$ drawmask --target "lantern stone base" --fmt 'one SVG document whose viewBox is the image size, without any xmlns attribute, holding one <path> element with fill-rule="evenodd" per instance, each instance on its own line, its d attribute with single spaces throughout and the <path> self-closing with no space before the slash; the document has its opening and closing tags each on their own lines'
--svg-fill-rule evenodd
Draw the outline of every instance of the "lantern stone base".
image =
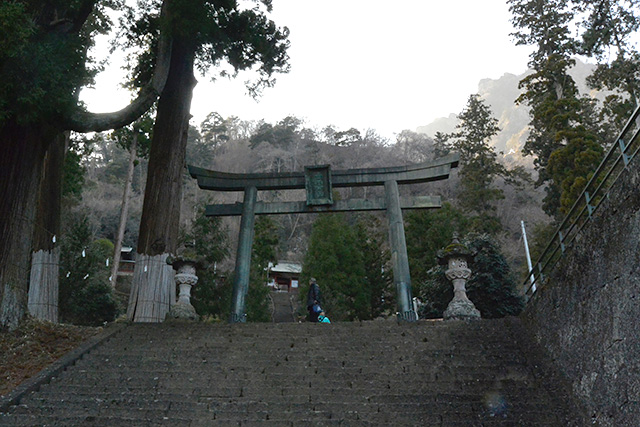
<svg viewBox="0 0 640 427">
<path fill-rule="evenodd" d="M 172 306 L 169 313 L 167 315 L 167 320 L 179 320 L 198 321 L 199 317 L 194 308 L 191 304 L 187 304 L 180 302 L 178 302 Z"/>
<path fill-rule="evenodd" d="M 476 309 L 473 303 L 469 300 L 457 300 L 453 299 L 449 304 L 447 308 L 444 312 L 442 317 L 446 320 L 473 320 L 481 318 L 480 312 Z"/>
</svg>

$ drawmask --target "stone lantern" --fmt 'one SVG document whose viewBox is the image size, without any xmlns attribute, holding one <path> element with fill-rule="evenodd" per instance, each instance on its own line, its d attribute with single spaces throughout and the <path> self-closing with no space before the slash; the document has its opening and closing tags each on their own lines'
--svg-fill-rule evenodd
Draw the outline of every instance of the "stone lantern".
<svg viewBox="0 0 640 427">
<path fill-rule="evenodd" d="M 184 247 L 180 248 L 177 255 L 167 259 L 167 263 L 171 264 L 176 273 L 174 278 L 179 292 L 177 302 L 171 306 L 170 312 L 166 315 L 168 319 L 197 320 L 199 317 L 196 312 L 190 301 L 191 295 L 191 288 L 196 285 L 198 278 L 196 274 L 196 267 L 200 264 L 196 257 L 196 255 L 192 245 L 185 244 Z"/>
<path fill-rule="evenodd" d="M 460 243 L 457 235 L 455 233 L 451 244 L 438 254 L 439 263 L 448 267 L 445 273 L 447 279 L 452 281 L 454 289 L 454 297 L 443 314 L 444 320 L 458 319 L 465 320 L 478 319 L 481 317 L 479 312 L 468 298 L 466 292 L 466 281 L 471 277 L 471 271 L 468 267 L 468 263 L 472 258 L 471 252 L 465 245 Z"/>
</svg>

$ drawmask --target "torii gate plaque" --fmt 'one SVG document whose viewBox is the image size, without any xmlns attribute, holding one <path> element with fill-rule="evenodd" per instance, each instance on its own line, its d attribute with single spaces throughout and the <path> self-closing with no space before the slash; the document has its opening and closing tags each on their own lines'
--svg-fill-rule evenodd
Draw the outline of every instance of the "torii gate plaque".
<svg viewBox="0 0 640 427">
<path fill-rule="evenodd" d="M 220 191 L 244 191 L 243 203 L 207 206 L 205 212 L 206 216 L 221 216 L 242 215 L 236 262 L 230 323 L 246 322 L 245 301 L 248 290 L 249 276 L 254 229 L 255 215 L 264 214 L 309 213 L 376 210 L 386 210 L 388 219 L 394 280 L 396 287 L 399 320 L 410 322 L 418 320 L 412 304 L 411 284 L 402 213 L 401 209 L 441 208 L 440 196 L 399 197 L 398 184 L 419 183 L 447 179 L 451 169 L 458 166 L 459 154 L 452 154 L 434 161 L 408 166 L 332 171 L 329 165 L 307 166 L 304 172 L 235 174 L 208 170 L 188 165 L 190 175 L 196 179 L 201 189 Z M 356 199 L 332 201 L 332 187 L 352 187 L 385 185 L 385 199 Z M 306 189 L 307 201 L 266 203 L 257 201 L 257 190 L 284 190 L 289 189 Z"/>
</svg>

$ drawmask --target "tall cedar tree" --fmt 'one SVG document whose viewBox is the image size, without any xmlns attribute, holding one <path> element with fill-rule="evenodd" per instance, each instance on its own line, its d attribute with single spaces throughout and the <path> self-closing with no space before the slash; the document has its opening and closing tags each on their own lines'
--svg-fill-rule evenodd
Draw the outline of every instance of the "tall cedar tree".
<svg viewBox="0 0 640 427">
<path fill-rule="evenodd" d="M 65 29 L 68 25 L 75 26 L 77 21 L 84 21 L 81 10 L 72 7 L 58 8 L 48 2 L 25 2 L 0 2 L 0 65 L 0 138 L 3 154 L 0 158 L 0 197 L 3 201 L 0 211 L 0 240 L 4 242 L 0 250 L 0 326 L 16 327 L 26 309 L 27 274 L 40 177 L 47 149 L 59 139 L 63 130 L 53 124 L 60 115 L 66 113 L 75 105 L 74 94 L 79 86 L 90 78 L 90 72 L 85 66 L 87 39 L 77 30 Z M 52 25 L 58 15 L 71 20 L 66 25 Z M 47 242 L 53 241 L 49 235 Z"/>
<path fill-rule="evenodd" d="M 459 173 L 462 189 L 458 197 L 458 201 L 463 210 L 473 215 L 474 228 L 479 231 L 495 233 L 501 229 L 500 221 L 495 215 L 495 202 L 504 198 L 503 191 L 493 186 L 497 177 L 509 178 L 509 172 L 498 160 L 494 149 L 489 145 L 489 141 L 499 132 L 498 122 L 492 115 L 491 111 L 477 93 L 470 96 L 464 110 L 458 116 L 460 122 L 456 127 L 456 132 L 449 135 L 451 149 L 460 153 L 461 167 Z"/>
<path fill-rule="evenodd" d="M 590 87 L 599 90 L 608 90 L 612 92 L 606 97 L 600 116 L 605 125 L 610 124 L 606 130 L 609 135 L 614 135 L 619 132 L 626 121 L 638 104 L 638 98 L 640 94 L 640 54 L 632 41 L 632 37 L 638 30 L 640 26 L 640 11 L 636 0 L 619 1 L 615 0 L 583 0 L 576 3 L 576 7 L 585 17 L 582 22 L 584 29 L 582 36 L 581 52 L 598 60 L 597 68 L 587 80 Z M 613 51 L 615 56 L 610 60 Z"/>
<path fill-rule="evenodd" d="M 517 101 L 529 105 L 531 118 L 530 133 L 522 151 L 527 155 L 535 155 L 534 164 L 539 174 L 537 184 L 545 186 L 546 196 L 543 202 L 543 209 L 550 215 L 557 218 L 570 207 L 575 197 L 574 189 L 580 186 L 589 177 L 583 173 L 577 174 L 572 170 L 559 165 L 584 165 L 581 170 L 589 170 L 597 166 L 593 153 L 598 151 L 597 146 L 591 143 L 595 140 L 594 132 L 587 128 L 584 118 L 588 116 L 589 104 L 580 98 L 575 82 L 568 73 L 569 68 L 576 62 L 570 57 L 578 52 L 578 44 L 571 36 L 569 26 L 575 17 L 568 0 L 509 0 L 512 22 L 517 31 L 513 33 L 517 45 L 533 45 L 538 47 L 530 56 L 529 66 L 535 71 L 519 82 L 524 91 Z M 559 150 L 565 151 L 555 157 L 560 157 L 565 161 L 552 160 L 552 154 Z"/>
<path fill-rule="evenodd" d="M 366 286 L 366 280 L 363 256 L 356 234 L 343 214 L 333 213 L 320 215 L 314 224 L 309 243 L 309 247 L 304 260 L 302 277 L 303 285 L 301 292 L 302 302 L 306 305 L 306 293 L 308 289 L 308 279 L 315 276 L 321 289 L 323 308 L 332 319 L 343 320 L 368 319 L 370 314 L 371 289 Z"/>
<path fill-rule="evenodd" d="M 273 73 L 287 71 L 288 30 L 279 28 L 266 17 L 271 10 L 271 2 L 267 0 L 254 2 L 266 6 L 266 13 L 258 8 L 242 9 L 236 1 L 178 0 L 168 4 L 169 21 L 165 23 L 172 38 L 170 69 L 164 89 L 160 95 L 153 135 L 137 251 L 136 265 L 127 316 L 133 321 L 162 321 L 169 306 L 171 275 L 162 261 L 176 250 L 178 235 L 183 170 L 185 165 L 186 147 L 191 100 L 195 83 L 194 68 L 197 63 L 203 70 L 225 60 L 237 70 L 248 69 L 257 66 L 261 77 L 258 84 L 271 86 Z M 154 29 L 157 33 L 162 27 L 152 9 L 130 27 L 129 36 L 132 44 L 139 40 L 153 44 L 154 38 L 139 38 L 139 33 Z M 141 55 L 138 77 L 144 74 L 148 55 Z"/>
<path fill-rule="evenodd" d="M 78 103 L 78 92 L 82 86 L 90 83 L 94 72 L 87 63 L 87 53 L 92 44 L 92 37 L 98 32 L 105 32 L 111 24 L 104 13 L 105 7 L 118 7 L 121 2 L 90 0 L 63 2 L 52 0 L 16 0 L 0 2 L 0 129 L 3 154 L 0 158 L 0 198 L 3 202 L 0 208 L 0 240 L 5 243 L 0 247 L 0 327 L 16 328 L 26 310 L 28 282 L 27 278 L 39 184 L 47 150 L 67 129 L 83 132 L 106 130 L 128 124 L 149 108 L 157 97 L 166 77 L 166 38 L 159 45 L 158 66 L 154 77 L 131 105 L 116 113 L 94 115 L 84 111 Z M 43 195 L 60 191 L 48 189 Z M 42 239 L 48 246 L 52 239 Z"/>
<path fill-rule="evenodd" d="M 36 209 L 29 280 L 28 310 L 30 315 L 38 319 L 58 323 L 59 270 L 60 248 L 56 243 L 56 239 L 61 235 L 61 219 L 62 185 L 65 153 L 67 149 L 69 138 L 69 132 L 59 133 L 47 150 L 43 167 L 43 172 L 38 191 L 40 195 L 38 199 Z"/>
</svg>

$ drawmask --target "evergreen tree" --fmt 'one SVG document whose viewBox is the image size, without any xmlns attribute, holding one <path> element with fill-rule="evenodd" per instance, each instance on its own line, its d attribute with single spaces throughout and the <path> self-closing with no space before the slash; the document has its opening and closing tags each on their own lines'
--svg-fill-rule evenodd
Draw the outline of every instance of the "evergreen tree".
<svg viewBox="0 0 640 427">
<path fill-rule="evenodd" d="M 335 213 L 320 215 L 314 224 L 310 239 L 308 250 L 304 260 L 302 278 L 304 284 L 301 290 L 301 297 L 305 305 L 309 277 L 315 277 L 321 288 L 323 299 L 323 308 L 332 319 L 339 320 L 345 320 L 366 319 L 370 317 L 371 289 L 366 286 L 366 281 L 363 254 L 353 228 L 348 224 L 344 215 Z"/>
<path fill-rule="evenodd" d="M 280 172 L 297 170 L 299 153 L 302 151 L 303 145 L 309 131 L 303 127 L 303 121 L 296 117 L 290 116 L 283 119 L 274 125 L 260 121 L 260 124 L 250 137 L 250 147 L 260 159 L 258 166 L 258 170 L 262 171 L 279 173 Z"/>
<path fill-rule="evenodd" d="M 599 90 L 608 90 L 613 92 L 606 97 L 600 116 L 608 127 L 608 133 L 613 134 L 619 132 L 626 121 L 638 104 L 638 98 L 640 94 L 640 54 L 632 41 L 632 37 L 638 30 L 640 26 L 640 11 L 635 0 L 627 1 L 605 0 L 581 0 L 575 4 L 584 17 L 582 24 L 584 31 L 582 35 L 581 52 L 597 59 L 598 65 L 592 75 L 588 77 L 587 82 L 591 88 Z"/>
<path fill-rule="evenodd" d="M 444 134 L 440 132 L 436 132 L 434 136 L 434 157 L 439 158 L 443 157 L 449 154 L 451 150 L 447 143 L 448 139 L 448 135 Z"/>
<path fill-rule="evenodd" d="M 215 158 L 221 154 L 224 146 L 228 141 L 233 140 L 233 118 L 224 119 L 217 112 L 210 112 L 201 123 L 199 128 L 191 125 L 189 126 L 188 135 L 186 159 L 187 164 L 199 166 L 206 168 L 211 168 Z"/>
<path fill-rule="evenodd" d="M 430 276 L 429 271 L 438 265 L 437 252 L 449 244 L 454 233 L 465 234 L 470 228 L 470 219 L 463 213 L 446 201 L 441 208 L 436 210 L 422 210 L 412 211 L 407 214 L 405 223 L 407 247 L 412 281 L 414 286 L 427 280 Z"/>
<path fill-rule="evenodd" d="M 120 313 L 122 308 L 116 300 L 109 282 L 109 266 L 107 262 L 111 258 L 113 251 L 113 244 L 105 239 L 94 240 L 86 217 L 80 214 L 75 217 L 70 225 L 69 229 L 62 238 L 62 246 L 60 268 L 59 310 L 61 321 L 77 324 L 96 326 L 112 321 Z"/>
<path fill-rule="evenodd" d="M 465 243 L 474 254 L 472 266 L 472 276 L 468 283 L 468 295 L 484 318 L 495 318 L 519 314 L 524 306 L 524 302 L 517 289 L 517 285 L 509 265 L 501 251 L 497 242 L 487 234 L 472 233 L 466 237 Z"/>
<path fill-rule="evenodd" d="M 335 132 L 332 136 L 332 144 L 338 147 L 347 147 L 362 142 L 362 136 L 359 130 L 355 128 L 351 128 L 345 131 L 339 131 Z"/>
<path fill-rule="evenodd" d="M 569 27 L 575 16 L 567 0 L 509 0 L 512 22 L 517 31 L 513 34 L 518 45 L 533 45 L 538 48 L 531 54 L 529 65 L 534 71 L 520 82 L 520 87 L 525 90 L 516 102 L 529 105 L 531 118 L 530 133 L 523 150 L 524 154 L 536 156 L 534 164 L 538 172 L 538 185 L 546 185 L 545 189 L 547 193 L 543 203 L 544 210 L 550 215 L 558 218 L 565 206 L 572 203 L 570 189 L 577 187 L 584 178 L 573 175 L 569 179 L 567 171 L 556 168 L 549 170 L 549 162 L 553 153 L 557 150 L 565 150 L 564 156 L 577 155 L 586 159 L 593 159 L 590 155 L 581 156 L 583 151 L 594 151 L 590 144 L 582 145 L 580 141 L 593 141 L 595 131 L 587 128 L 585 119 L 590 106 L 586 101 L 580 99 L 575 82 L 568 73 L 569 68 L 576 62 L 570 57 L 579 51 L 579 45 L 571 36 Z M 570 150 L 565 148 L 570 144 L 574 145 Z M 588 166 L 597 167 L 597 162 Z M 565 200 L 563 206 L 559 200 Z"/>
<path fill-rule="evenodd" d="M 63 171 L 62 194 L 63 199 L 68 202 L 80 200 L 82 193 L 82 189 L 85 182 L 86 167 L 83 163 L 82 160 L 90 155 L 92 151 L 92 145 L 86 138 L 70 138 L 68 150 L 65 156 Z"/>
<path fill-rule="evenodd" d="M 267 271 L 269 263 L 276 264 L 277 260 L 276 249 L 279 243 L 279 236 L 277 224 L 272 218 L 265 216 L 259 216 L 255 223 L 255 235 L 252 250 L 252 255 L 250 277 L 249 289 L 247 297 L 247 321 L 254 321 L 269 322 L 271 318 L 268 302 L 268 295 L 270 291 L 267 285 Z"/>
<path fill-rule="evenodd" d="M 64 120 L 73 113 L 77 105 L 77 92 L 80 87 L 90 81 L 94 73 L 87 62 L 87 52 L 92 42 L 91 36 L 98 28 L 94 25 L 84 25 L 97 2 L 16 1 L 0 1 L 0 137 L 3 153 L 0 157 L 0 197 L 3 201 L 0 211 L 0 240 L 4 242 L 0 249 L 0 327 L 16 328 L 27 308 L 28 275 L 32 249 L 50 252 L 56 248 L 43 247 L 44 239 L 39 238 L 38 233 L 44 229 L 51 233 L 57 233 L 55 224 L 42 224 L 42 218 L 58 218 L 60 213 L 36 212 L 37 205 L 59 209 L 59 203 L 41 199 L 60 194 L 60 179 L 40 184 L 42 175 L 59 176 L 63 164 L 65 132 Z M 95 14 L 93 24 L 101 22 L 101 14 Z M 50 162 L 52 158 L 56 159 L 54 166 Z"/>
<path fill-rule="evenodd" d="M 559 212 L 563 214 L 567 214 L 591 178 L 602 158 L 604 150 L 594 133 L 587 131 L 582 125 L 561 133 L 566 138 L 566 145 L 554 151 L 549 158 L 547 169 L 555 184 L 560 190 L 559 197 L 557 201 Z"/>
<path fill-rule="evenodd" d="M 366 317 L 363 310 L 361 320 L 375 319 L 386 312 L 392 310 L 395 305 L 395 295 L 390 260 L 390 253 L 385 244 L 386 238 L 383 232 L 383 228 L 378 217 L 371 215 L 363 215 L 359 219 L 355 227 L 356 238 L 363 256 L 365 279 L 365 285 L 370 296 L 369 309 L 370 311 Z"/>
<path fill-rule="evenodd" d="M 252 149 L 257 147 L 260 143 L 267 143 L 277 148 L 288 149 L 297 137 L 297 133 L 301 130 L 302 120 L 292 116 L 289 116 L 278 122 L 275 126 L 268 123 L 262 123 L 250 138 L 250 146 Z"/>
<path fill-rule="evenodd" d="M 231 307 L 231 287 L 225 283 L 216 266 L 227 257 L 229 252 L 227 229 L 223 226 L 220 218 L 209 218 L 204 215 L 204 209 L 201 208 L 191 226 L 191 230 L 184 239 L 193 243 L 195 251 L 200 258 L 200 265 L 197 272 L 199 280 L 192 292 L 192 304 L 199 315 L 216 317 L 220 319 L 226 319 Z"/>
<path fill-rule="evenodd" d="M 461 167 L 459 173 L 462 190 L 458 196 L 458 203 L 465 212 L 472 214 L 473 228 L 479 231 L 495 233 L 501 229 L 500 221 L 495 215 L 495 202 L 504 198 L 503 190 L 494 187 L 494 181 L 499 177 L 507 178 L 511 175 L 504 166 L 498 162 L 495 150 L 489 145 L 489 141 L 499 132 L 498 122 L 492 115 L 487 105 L 480 98 L 477 93 L 469 97 L 466 107 L 458 116 L 460 122 L 456 127 L 456 132 L 448 136 L 452 150 L 460 153 Z"/>
<path fill-rule="evenodd" d="M 195 288 L 192 302 L 196 310 L 200 315 L 213 317 L 219 319 L 226 319 L 231 309 L 231 304 L 233 277 L 223 277 L 216 267 L 228 254 L 228 240 L 227 231 L 222 225 L 220 218 L 205 218 L 203 209 L 200 214 L 194 222 L 191 233 L 186 238 L 194 242 L 197 253 L 205 256 L 201 259 L 202 265 L 198 272 L 199 280 Z M 276 249 L 278 242 L 278 232 L 276 223 L 270 217 L 262 216 L 256 220 L 254 242 L 253 246 L 249 288 L 246 302 L 247 320 L 254 322 L 267 322 L 271 320 L 268 299 L 269 288 L 266 284 L 266 269 L 269 262 L 276 263 Z"/>
<path fill-rule="evenodd" d="M 424 277 L 420 282 L 413 282 L 414 296 L 418 298 L 421 303 L 418 309 L 418 314 L 419 318 L 435 319 L 443 317 L 443 313 L 454 296 L 453 288 L 451 282 L 446 279 L 445 272 L 446 268 L 439 266 L 434 266 L 425 272 Z"/>
<path fill-rule="evenodd" d="M 230 139 L 229 133 L 230 127 L 229 120 L 225 120 L 218 112 L 213 112 L 208 114 L 204 120 L 200 125 L 202 136 L 205 142 L 215 148 L 220 144 Z"/>
<path fill-rule="evenodd" d="M 540 223 L 535 224 L 531 233 L 531 237 L 529 241 L 531 258 L 532 258 L 532 262 L 536 262 L 540 257 L 551 240 L 555 235 L 557 227 L 554 224 Z"/>
</svg>

